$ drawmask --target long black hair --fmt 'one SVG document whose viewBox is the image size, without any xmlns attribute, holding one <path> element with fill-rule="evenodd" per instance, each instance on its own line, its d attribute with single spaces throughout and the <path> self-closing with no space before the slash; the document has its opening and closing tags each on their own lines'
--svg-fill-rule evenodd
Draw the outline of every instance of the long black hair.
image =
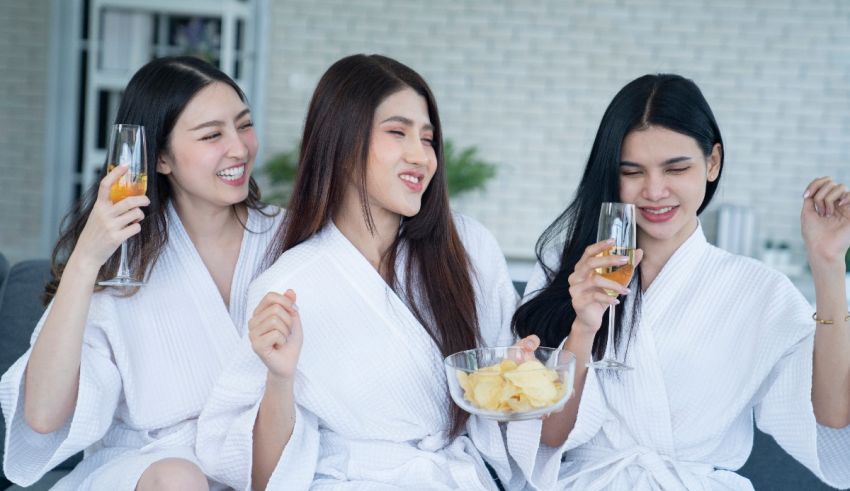
<svg viewBox="0 0 850 491">
<path fill-rule="evenodd" d="M 144 126 L 146 135 L 148 188 L 146 193 L 151 203 L 145 210 L 145 219 L 140 222 L 141 231 L 128 240 L 128 258 L 134 269 L 146 275 L 159 256 L 168 239 L 166 216 L 167 205 L 172 196 L 171 186 L 166 176 L 155 171 L 160 156 L 169 150 L 169 138 L 177 119 L 194 96 L 209 84 L 218 82 L 229 85 L 245 103 L 247 99 L 239 86 L 227 75 L 212 65 L 194 57 L 163 57 L 149 62 L 136 72 L 126 87 L 115 119 L 116 123 L 136 124 Z M 47 284 L 43 298 L 47 304 L 55 294 L 66 263 L 88 219 L 97 197 L 99 184 L 108 170 L 104 162 L 97 179 L 63 220 L 63 228 L 52 254 L 52 280 Z M 98 271 L 98 280 L 115 276 L 120 256 L 117 250 Z M 249 193 L 243 204 L 249 208 L 260 209 L 264 206 L 260 201 L 260 191 L 252 177 L 249 182 Z"/>
<path fill-rule="evenodd" d="M 602 202 L 620 202 L 619 180 L 622 142 L 629 132 L 653 126 L 660 126 L 693 138 L 707 158 L 716 144 L 723 145 L 720 131 L 710 107 L 695 82 L 673 73 L 641 76 L 622 88 L 615 96 L 602 117 L 584 173 L 573 200 L 566 209 L 543 233 L 536 243 L 536 255 L 547 277 L 546 286 L 537 292 L 516 311 L 511 322 L 518 336 L 538 335 L 545 346 L 556 346 L 569 334 L 576 315 L 571 302 L 568 279 L 587 246 L 596 242 L 598 217 Z M 601 359 L 607 346 L 607 312 L 593 343 L 593 358 Z M 614 339 L 615 347 L 619 347 L 624 331 L 622 324 L 624 303 L 617 305 Z M 640 267 L 635 272 L 637 282 L 631 318 L 635 326 L 640 312 Z M 712 199 L 720 179 L 719 173 L 716 179 L 707 183 L 705 198 L 696 213 L 701 213 Z M 557 265 L 547 264 L 544 258 L 552 261 L 552 250 L 563 244 Z M 721 151 L 721 173 L 724 152 Z"/>
</svg>

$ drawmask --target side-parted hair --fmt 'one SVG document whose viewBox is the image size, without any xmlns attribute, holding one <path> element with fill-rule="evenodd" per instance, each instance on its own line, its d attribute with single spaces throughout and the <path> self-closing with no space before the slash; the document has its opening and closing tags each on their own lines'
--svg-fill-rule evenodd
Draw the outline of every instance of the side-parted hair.
<svg viewBox="0 0 850 491">
<path fill-rule="evenodd" d="M 404 217 L 396 240 L 381 262 L 381 269 L 393 290 L 403 295 L 413 313 L 426 329 L 444 356 L 475 347 L 478 340 L 478 323 L 469 260 L 454 225 L 449 207 L 440 119 L 433 94 L 424 79 L 410 68 L 388 57 L 358 54 L 346 57 L 333 64 L 320 79 L 309 106 L 304 128 L 296 177 L 286 217 L 270 249 L 268 262 L 276 260 L 280 255 L 316 234 L 340 212 L 347 183 L 357 183 L 363 218 L 371 232 L 375 230 L 368 204 L 366 173 L 374 116 L 377 108 L 386 98 L 407 87 L 426 99 L 430 121 L 433 126 L 433 144 L 437 159 L 437 170 L 423 196 L 420 212 L 412 217 Z M 453 404 L 451 412 L 451 436 L 460 435 L 468 415 Z M 404 288 L 399 285 L 395 265 L 402 243 L 407 250 Z"/>
<path fill-rule="evenodd" d="M 694 82 L 676 74 L 658 74 L 639 77 L 622 88 L 615 96 L 602 117 L 584 173 L 573 200 L 562 214 L 543 232 L 536 245 L 536 255 L 547 277 L 547 284 L 525 303 L 516 311 L 512 320 L 514 330 L 518 336 L 539 335 L 544 346 L 556 346 L 569 334 L 576 315 L 572 306 L 568 278 L 587 247 L 596 242 L 599 210 L 602 202 L 620 202 L 619 181 L 622 143 L 628 133 L 654 126 L 663 127 L 693 138 L 707 158 L 716 143 L 721 145 L 721 173 L 724 153 L 720 131 L 709 105 Z M 594 359 L 602 358 L 606 348 L 608 326 L 606 313 L 593 344 Z M 631 327 L 637 325 L 641 306 L 639 266 L 635 273 L 637 284 L 631 317 Z M 620 348 L 624 330 L 622 325 L 624 302 L 616 307 L 615 346 Z M 701 213 L 711 201 L 720 180 L 719 172 L 716 180 L 707 183 L 705 197 L 697 212 Z M 552 248 L 559 248 L 563 244 L 557 269 L 546 263 L 543 258 L 552 258 Z M 628 338 L 634 334 L 634 329 L 629 328 Z"/>
<path fill-rule="evenodd" d="M 205 87 L 216 82 L 230 85 L 244 103 L 247 99 L 239 86 L 227 75 L 212 65 L 194 57 L 167 57 L 155 59 L 141 67 L 133 76 L 126 87 L 114 123 L 135 124 L 145 126 L 148 183 L 147 194 L 151 204 L 145 208 L 145 219 L 140 222 L 141 232 L 128 239 L 128 260 L 135 271 L 141 271 L 146 276 L 158 258 L 168 240 L 166 217 L 167 204 L 173 195 L 167 176 L 156 171 L 157 162 L 162 154 L 169 151 L 170 135 L 178 118 L 190 101 Z M 68 258 L 75 247 L 96 200 L 100 183 L 107 171 L 106 161 L 100 171 L 97 181 L 88 189 L 63 220 L 62 232 L 52 254 L 52 280 L 47 284 L 43 298 L 47 304 L 54 296 Z M 116 251 L 99 270 L 97 280 L 105 279 L 115 275 L 119 261 L 119 251 Z M 242 204 L 250 208 L 261 209 L 259 188 L 252 177 L 249 182 L 249 194 Z M 124 294 L 132 294 L 137 290 L 129 290 Z"/>
</svg>

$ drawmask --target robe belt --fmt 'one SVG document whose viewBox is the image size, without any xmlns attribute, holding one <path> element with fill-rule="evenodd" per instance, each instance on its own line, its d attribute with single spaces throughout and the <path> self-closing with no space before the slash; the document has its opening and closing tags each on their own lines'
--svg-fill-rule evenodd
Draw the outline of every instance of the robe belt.
<svg viewBox="0 0 850 491">
<path fill-rule="evenodd" d="M 103 447 L 111 447 L 115 446 L 137 448 L 142 452 L 163 448 L 185 446 L 194 447 L 197 429 L 197 420 L 194 419 L 180 422 L 169 427 L 153 430 L 133 429 L 124 425 L 116 424 L 111 427 L 101 441 Z"/>
<path fill-rule="evenodd" d="M 589 445 L 584 445 L 566 453 L 566 461 L 580 461 L 583 465 L 576 473 L 559 482 L 567 487 L 592 473 L 599 471 L 604 471 L 589 483 L 582 483 L 581 489 L 589 491 L 601 490 L 612 484 L 619 475 L 631 466 L 637 466 L 641 468 L 665 490 L 670 489 L 700 490 L 706 488 L 697 476 L 706 476 L 716 470 L 714 466 L 705 463 L 677 460 L 668 455 L 661 454 L 650 448 L 642 446 L 620 449 Z"/>
</svg>

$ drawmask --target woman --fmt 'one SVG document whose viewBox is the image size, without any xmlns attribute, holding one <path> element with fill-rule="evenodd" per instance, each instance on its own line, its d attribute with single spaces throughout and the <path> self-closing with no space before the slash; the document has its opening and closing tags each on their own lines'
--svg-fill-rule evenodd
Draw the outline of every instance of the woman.
<svg viewBox="0 0 850 491">
<path fill-rule="evenodd" d="M 628 84 L 614 97 L 603 118 L 575 199 L 538 242 L 539 265 L 526 290 L 526 301 L 513 317 L 518 334 L 539 334 L 544 345 L 563 344 L 579 358 L 575 398 L 542 423 L 542 443 L 558 450 L 555 457 L 539 464 L 550 470 L 535 477 L 542 487 L 580 489 L 753 489 L 748 480 L 733 472 L 745 463 L 752 447 L 753 422 L 827 483 L 842 487 L 850 486 L 850 335 L 844 287 L 844 253 L 850 244 L 850 197 L 846 188 L 826 178 L 813 181 L 803 195 L 802 228 L 816 287 L 818 324 L 812 320 L 812 308 L 786 277 L 749 258 L 733 255 L 707 244 L 697 216 L 710 202 L 720 178 L 724 153 L 720 132 L 707 102 L 693 82 L 676 75 L 646 75 Z M 611 244 L 596 241 L 597 218 L 602 201 L 632 202 L 637 208 L 637 244 L 644 256 L 628 289 L 601 277 L 594 269 L 623 264 L 620 256 L 600 256 Z M 600 358 L 608 349 L 635 370 L 615 373 L 584 368 L 591 358 Z M 618 304 L 615 347 L 606 347 L 606 308 Z M 624 303 L 605 294 L 605 287 L 626 295 Z M 562 452 L 564 456 L 557 487 L 553 482 Z"/>
<path fill-rule="evenodd" d="M 56 485 L 56 489 L 208 489 L 208 483 L 194 456 L 196 419 L 223 364 L 238 342 L 246 316 L 247 286 L 255 275 L 282 213 L 260 204 L 258 189 L 250 175 L 258 147 L 246 98 L 234 81 L 213 66 L 191 57 L 156 59 L 140 69 L 127 85 L 115 121 L 144 125 L 147 134 L 148 196 L 130 197 L 113 204 L 109 199 L 109 188 L 125 171 L 122 166 L 102 177 L 70 215 L 70 225 L 63 233 L 53 254 L 55 281 L 47 287 L 50 305 L 34 331 L 31 349 L 11 367 L 2 379 L 2 404 L 7 427 L 5 474 L 24 487 L 73 454 L 86 449 L 84 460 Z M 95 287 L 97 281 L 115 276 L 118 246 L 127 239 L 147 282 L 135 291 Z"/>
<path fill-rule="evenodd" d="M 509 490 L 522 484 L 522 475 L 513 472 L 498 424 L 468 416 L 450 402 L 442 360 L 447 354 L 481 345 L 508 345 L 513 342 L 509 321 L 518 301 L 496 240 L 478 223 L 451 213 L 448 203 L 440 121 L 433 95 L 423 79 L 410 68 L 383 56 L 354 55 L 335 62 L 322 77 L 310 103 L 303 136 L 299 169 L 286 221 L 273 245 L 273 265 L 249 287 L 249 306 L 254 309 L 242 355 L 223 375 L 199 421 L 198 455 L 212 476 L 238 489 L 305 489 L 309 487 L 359 489 L 496 489 L 486 463 Z"/>
</svg>

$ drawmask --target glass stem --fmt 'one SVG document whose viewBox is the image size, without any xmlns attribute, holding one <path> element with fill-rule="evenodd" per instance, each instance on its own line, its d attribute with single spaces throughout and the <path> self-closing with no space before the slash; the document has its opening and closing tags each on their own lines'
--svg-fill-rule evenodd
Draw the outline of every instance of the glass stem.
<svg viewBox="0 0 850 491">
<path fill-rule="evenodd" d="M 119 268 L 116 276 L 123 278 L 130 278 L 130 273 L 129 268 L 127 262 L 127 241 L 123 241 L 121 245 Z"/>
<path fill-rule="evenodd" d="M 611 359 L 615 359 L 614 350 L 614 339 L 615 317 L 615 305 L 609 305 L 608 325 L 607 340 L 605 354 L 606 352 L 605 358 Z"/>
</svg>

